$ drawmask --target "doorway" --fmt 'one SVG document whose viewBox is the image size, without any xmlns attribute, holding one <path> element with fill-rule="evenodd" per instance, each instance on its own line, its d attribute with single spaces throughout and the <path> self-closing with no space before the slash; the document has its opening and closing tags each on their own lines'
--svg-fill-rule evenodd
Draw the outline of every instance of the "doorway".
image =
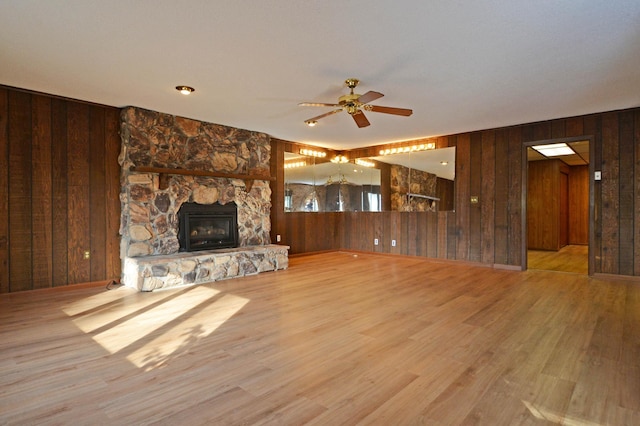
<svg viewBox="0 0 640 426">
<path fill-rule="evenodd" d="M 592 222 L 591 201 L 592 195 L 590 155 L 591 144 L 589 139 L 581 138 L 570 138 L 526 143 L 525 186 L 526 201 L 524 258 L 528 269 L 535 269 L 584 274 L 591 272 L 589 250 Z"/>
</svg>

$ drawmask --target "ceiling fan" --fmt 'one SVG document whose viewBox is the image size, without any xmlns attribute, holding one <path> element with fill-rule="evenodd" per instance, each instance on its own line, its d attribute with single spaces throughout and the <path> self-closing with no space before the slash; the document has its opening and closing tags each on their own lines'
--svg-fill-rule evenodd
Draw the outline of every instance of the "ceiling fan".
<svg viewBox="0 0 640 426">
<path fill-rule="evenodd" d="M 370 105 L 368 103 L 384 96 L 381 92 L 369 91 L 362 95 L 354 93 L 354 88 L 359 84 L 359 79 L 351 78 L 345 81 L 346 85 L 350 88 L 350 93 L 339 97 L 338 103 L 324 103 L 304 102 L 298 105 L 303 106 L 339 107 L 330 112 L 305 120 L 305 123 L 311 126 L 315 125 L 319 119 L 335 114 L 344 110 L 348 112 L 353 118 L 359 128 L 370 126 L 370 123 L 362 111 L 369 111 L 390 114 L 405 116 L 409 116 L 414 112 L 410 109 Z"/>
</svg>

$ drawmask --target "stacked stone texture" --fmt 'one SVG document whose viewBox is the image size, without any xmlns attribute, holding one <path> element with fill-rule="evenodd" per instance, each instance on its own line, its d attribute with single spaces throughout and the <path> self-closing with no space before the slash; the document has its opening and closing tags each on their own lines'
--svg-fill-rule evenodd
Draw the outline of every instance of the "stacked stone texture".
<svg viewBox="0 0 640 426">
<path fill-rule="evenodd" d="M 189 285 L 205 283 L 283 269 L 288 267 L 288 250 L 287 246 L 269 245 L 246 248 L 226 249 L 188 253 L 183 253 L 167 256 L 155 256 L 133 257 L 127 258 L 124 263 L 124 285 L 143 291 L 151 291 Z"/>
<path fill-rule="evenodd" d="M 183 118 L 133 107 L 128 107 L 122 110 L 121 121 L 122 148 L 119 160 L 122 169 L 121 180 L 121 258 L 154 255 L 167 255 L 179 252 L 177 212 L 185 201 L 206 204 L 235 202 L 238 207 L 239 247 L 270 244 L 270 224 L 271 192 L 268 181 L 256 180 L 248 193 L 244 180 L 238 179 L 182 175 L 171 175 L 167 189 L 159 189 L 159 175 L 155 173 L 139 173 L 129 171 L 132 166 L 141 166 L 234 174 L 269 175 L 270 139 L 266 134 Z"/>
<path fill-rule="evenodd" d="M 407 199 L 406 193 L 410 193 L 436 197 L 436 193 L 437 175 L 426 172 L 397 165 L 391 165 L 391 173 L 390 194 L 392 211 L 431 211 L 435 209 L 430 201 L 419 198 L 415 198 Z"/>
</svg>

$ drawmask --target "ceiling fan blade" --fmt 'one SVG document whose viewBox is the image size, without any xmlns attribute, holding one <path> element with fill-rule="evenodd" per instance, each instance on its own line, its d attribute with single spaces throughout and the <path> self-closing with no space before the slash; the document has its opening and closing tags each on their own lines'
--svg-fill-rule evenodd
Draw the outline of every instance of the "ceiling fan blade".
<svg viewBox="0 0 640 426">
<path fill-rule="evenodd" d="M 383 94 L 378 92 L 373 91 L 369 91 L 363 95 L 359 97 L 357 101 L 361 103 L 367 103 L 380 98 L 384 96 Z"/>
<path fill-rule="evenodd" d="M 414 112 L 410 109 L 390 107 L 370 105 L 367 110 L 375 112 L 391 114 L 405 116 L 409 116 Z"/>
<path fill-rule="evenodd" d="M 320 119 L 337 113 L 342 111 L 342 107 L 338 109 L 334 110 L 324 114 L 305 120 L 305 122 L 314 121 L 316 121 Z"/>
<path fill-rule="evenodd" d="M 370 123 L 362 111 L 361 110 L 356 113 L 351 115 L 358 126 L 360 128 L 366 127 L 370 125 Z"/>
<path fill-rule="evenodd" d="M 338 104 L 322 103 L 304 102 L 297 105 L 301 106 L 305 106 L 320 107 L 337 107 L 342 106 Z"/>
</svg>

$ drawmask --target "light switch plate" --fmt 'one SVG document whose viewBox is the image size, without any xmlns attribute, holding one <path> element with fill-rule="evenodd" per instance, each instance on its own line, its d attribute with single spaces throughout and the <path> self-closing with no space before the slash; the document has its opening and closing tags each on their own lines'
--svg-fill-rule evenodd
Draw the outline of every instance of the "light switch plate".
<svg viewBox="0 0 640 426">
<path fill-rule="evenodd" d="M 599 181 L 601 180 L 601 171 L 595 171 L 594 176 L 594 180 Z"/>
</svg>

